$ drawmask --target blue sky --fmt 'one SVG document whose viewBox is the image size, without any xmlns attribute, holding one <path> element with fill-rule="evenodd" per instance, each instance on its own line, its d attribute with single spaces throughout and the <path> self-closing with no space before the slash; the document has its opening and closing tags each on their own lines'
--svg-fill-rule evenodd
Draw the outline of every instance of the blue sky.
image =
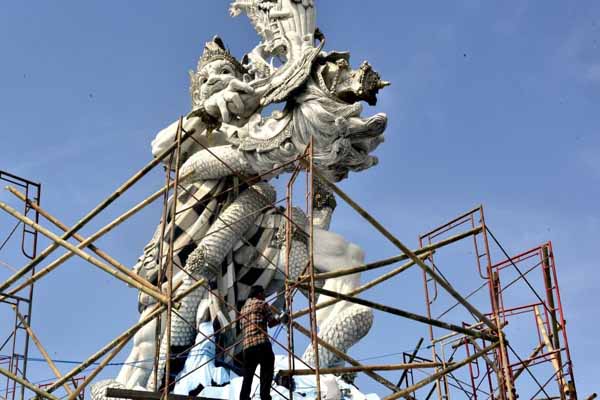
<svg viewBox="0 0 600 400">
<path fill-rule="evenodd" d="M 367 59 L 394 85 L 383 92 L 375 110 L 388 113 L 390 121 L 385 142 L 377 151 L 380 166 L 353 176 L 341 186 L 409 245 L 416 246 L 417 235 L 482 202 L 489 225 L 511 254 L 549 240 L 553 241 L 580 397 L 594 392 L 600 354 L 596 339 L 600 278 L 597 257 L 600 233 L 600 111 L 600 3 L 592 1 L 498 2 L 459 0 L 453 2 L 337 1 L 318 1 L 318 25 L 327 36 L 327 49 L 350 50 L 354 66 Z M 194 67 L 205 42 L 218 32 L 237 57 L 252 48 L 258 39 L 245 18 L 229 18 L 226 1 L 61 1 L 4 2 L 0 7 L 0 119 L 1 123 L 0 168 L 44 183 L 42 205 L 71 225 L 150 159 L 149 144 L 156 132 L 189 110 L 188 70 Z M 37 285 L 33 327 L 56 359 L 81 360 L 136 320 L 136 292 L 76 259 Z M 352 351 L 357 358 L 411 349 L 425 328 L 377 314 L 372 337 Z M 132 264 L 151 234 L 160 209 L 155 205 L 97 243 L 126 265 Z M 382 240 L 348 209 L 341 205 L 332 228 L 365 248 L 369 261 L 395 254 L 393 247 Z M 422 290 L 415 275 L 371 292 L 365 297 L 424 313 Z M 83 231 L 88 234 L 159 187 L 163 178 L 158 169 Z M 44 365 L 32 366 L 33 381 L 52 377 Z M 2 216 L 0 232 L 4 236 L 13 221 Z M 384 391 L 361 379 L 364 390 Z M 0 326 L 9 325 L 8 313 L 0 313 Z M 457 282 L 470 282 L 471 274 L 457 275 Z M 22 265 L 16 256 L 1 255 L 7 261 Z M 7 192 L 0 200 L 16 204 Z M 11 273 L 0 266 L 0 279 Z"/>
</svg>

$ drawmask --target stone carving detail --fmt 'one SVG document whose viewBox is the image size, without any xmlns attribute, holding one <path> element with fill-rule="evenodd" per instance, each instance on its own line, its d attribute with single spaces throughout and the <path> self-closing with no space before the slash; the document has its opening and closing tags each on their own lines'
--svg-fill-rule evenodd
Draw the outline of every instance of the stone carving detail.
<svg viewBox="0 0 600 400">
<path fill-rule="evenodd" d="M 235 344 L 239 333 L 232 322 L 251 285 L 262 284 L 270 294 L 282 291 L 287 260 L 285 210 L 274 207 L 276 193 L 269 180 L 292 169 L 312 140 L 315 165 L 330 179 L 337 182 L 347 178 L 350 172 L 358 172 L 373 167 L 379 161 L 371 154 L 383 141 L 387 118 L 384 113 L 362 118 L 362 101 L 375 106 L 378 92 L 387 85 L 367 61 L 357 69 L 351 69 L 349 52 L 324 52 L 324 36 L 316 27 L 315 0 L 236 0 L 229 7 L 233 17 L 245 13 L 261 38 L 260 43 L 239 62 L 227 49 L 219 36 L 207 43 L 194 71 L 190 71 L 190 91 L 192 110 L 184 122 L 184 130 L 196 132 L 183 146 L 181 172 L 183 189 L 178 198 L 169 199 L 183 212 L 167 218 L 165 228 L 178 231 L 173 251 L 176 273 L 173 280 L 181 292 L 203 277 L 210 281 L 210 289 L 198 289 L 182 301 L 171 322 L 172 344 L 176 350 L 182 350 L 202 341 L 196 335 L 200 326 L 233 326 L 219 335 L 219 342 L 229 350 L 221 354 L 225 363 L 233 363 L 239 349 Z M 336 203 L 335 197 L 323 182 L 314 181 L 314 266 L 322 273 L 364 264 L 364 254 L 360 248 L 329 230 Z M 161 341 L 156 385 L 151 370 L 155 352 L 154 335 L 166 327 L 148 324 L 136 334 L 131 354 L 116 380 L 101 381 L 93 387 L 92 398 L 102 400 L 105 387 L 157 390 L 163 378 L 166 352 L 166 337 Z M 317 312 L 321 338 L 345 352 L 368 333 L 373 323 L 373 312 L 366 307 L 340 302 Z M 301 210 L 294 208 L 291 213 L 294 224 L 289 254 L 290 280 L 302 274 L 308 262 L 308 219 Z M 164 264 L 169 244 L 160 234 L 160 225 L 133 270 L 156 283 L 160 264 Z M 360 276 L 353 275 L 319 282 L 328 290 L 347 293 L 359 286 Z M 177 122 L 158 133 L 152 144 L 153 155 L 158 154 L 176 139 Z M 337 366 L 341 361 L 325 349 L 319 349 L 321 366 Z M 142 319 L 154 303 L 148 296 L 140 295 L 139 309 Z M 283 109 L 265 117 L 261 113 L 270 103 L 283 103 Z M 308 347 L 303 356 L 308 363 L 314 362 L 315 349 Z M 262 179 L 252 186 L 238 184 L 245 178 Z M 275 306 L 283 306 L 281 296 Z M 320 296 L 319 303 L 328 300 Z"/>
</svg>

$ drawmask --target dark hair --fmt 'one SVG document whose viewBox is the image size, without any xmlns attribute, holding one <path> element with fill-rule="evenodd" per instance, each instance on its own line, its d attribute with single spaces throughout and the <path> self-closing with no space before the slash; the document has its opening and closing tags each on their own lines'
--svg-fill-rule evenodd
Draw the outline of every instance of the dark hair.
<svg viewBox="0 0 600 400">
<path fill-rule="evenodd" d="M 255 286 L 252 286 L 249 293 L 248 298 L 256 298 L 258 295 L 263 294 L 264 294 L 264 289 L 262 286 L 258 285 L 253 285 Z"/>
</svg>

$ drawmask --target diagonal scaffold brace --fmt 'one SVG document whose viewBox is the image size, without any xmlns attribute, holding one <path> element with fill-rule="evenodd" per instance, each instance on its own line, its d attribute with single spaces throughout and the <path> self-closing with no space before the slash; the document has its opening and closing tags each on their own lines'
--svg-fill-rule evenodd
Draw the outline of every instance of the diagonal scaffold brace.
<svg viewBox="0 0 600 400">
<path fill-rule="evenodd" d="M 487 317 L 476 308 L 462 296 L 444 279 L 431 268 L 410 249 L 405 245 L 363 208 L 359 205 L 335 184 L 330 181 L 325 175 L 315 168 L 314 172 L 316 176 L 360 215 L 366 220 L 378 231 L 429 275 L 434 280 L 469 311 L 474 316 L 479 320 L 483 322 L 493 331 L 498 332 L 499 328 Z M 302 160 L 301 160 L 307 168 L 309 166 Z"/>
<path fill-rule="evenodd" d="M 21 214 L 11 207 L 0 201 L 0 208 L 9 214 L 31 227 L 59 245 L 64 247 L 88 262 L 116 278 L 137 289 L 147 294 L 163 304 L 168 304 L 168 299 L 162 294 L 155 289 L 151 289 L 131 278 L 129 275 L 113 269 L 100 261 L 84 252 L 79 248 L 68 242 L 25 216 Z"/>
<path fill-rule="evenodd" d="M 171 154 L 179 143 L 173 143 L 159 155 L 136 173 L 119 187 L 110 195 L 100 203 L 59 238 L 62 240 L 67 240 L 71 237 L 88 223 L 96 216 L 120 197 L 129 189 Z M 60 246 L 56 242 L 51 244 L 45 249 L 34 259 L 10 277 L 0 285 L 0 292 L 4 291 L 13 284 L 28 273 Z M 196 131 L 190 130 L 183 135 L 181 141 L 182 142 L 190 138 Z"/>
</svg>

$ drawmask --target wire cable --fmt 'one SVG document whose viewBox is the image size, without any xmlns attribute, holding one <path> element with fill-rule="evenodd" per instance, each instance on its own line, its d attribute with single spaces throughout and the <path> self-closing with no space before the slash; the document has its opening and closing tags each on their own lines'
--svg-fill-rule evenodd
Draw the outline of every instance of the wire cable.
<svg viewBox="0 0 600 400">
<path fill-rule="evenodd" d="M 21 225 L 22 221 L 18 221 L 14 227 L 6 238 L 0 246 L 0 251 L 2 251 L 5 246 L 14 234 L 19 226 Z"/>
</svg>

